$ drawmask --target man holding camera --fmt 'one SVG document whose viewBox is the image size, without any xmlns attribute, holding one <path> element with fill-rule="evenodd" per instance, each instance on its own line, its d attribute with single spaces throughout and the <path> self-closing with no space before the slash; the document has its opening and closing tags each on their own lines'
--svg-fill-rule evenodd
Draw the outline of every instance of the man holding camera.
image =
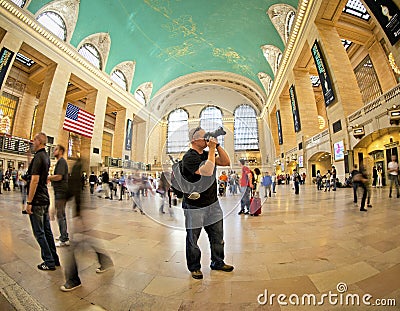
<svg viewBox="0 0 400 311">
<path fill-rule="evenodd" d="M 193 278 L 198 279 L 202 279 L 203 275 L 201 271 L 201 252 L 197 243 L 203 226 L 209 237 L 211 252 L 211 269 L 231 272 L 235 267 L 225 264 L 224 259 L 223 218 L 223 213 L 218 201 L 216 177 L 216 165 L 226 166 L 230 165 L 230 159 L 226 152 L 219 144 L 216 137 L 225 133 L 225 132 L 206 133 L 200 126 L 189 131 L 189 137 L 191 144 L 191 148 L 184 155 L 182 161 L 182 174 L 187 185 L 186 189 L 190 189 L 190 191 L 184 191 L 184 195 L 182 206 L 184 210 L 186 231 L 186 252 L 187 266 Z M 203 151 L 209 146 L 209 151 Z M 216 150 L 218 154 L 216 157 Z"/>
</svg>

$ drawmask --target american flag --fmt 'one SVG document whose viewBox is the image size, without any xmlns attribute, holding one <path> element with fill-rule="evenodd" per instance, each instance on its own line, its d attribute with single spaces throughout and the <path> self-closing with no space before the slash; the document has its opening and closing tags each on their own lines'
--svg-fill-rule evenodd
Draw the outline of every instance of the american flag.
<svg viewBox="0 0 400 311">
<path fill-rule="evenodd" d="M 93 134 L 95 115 L 92 114 L 68 102 L 67 106 L 66 113 L 63 126 L 63 129 L 72 132 L 82 135 L 89 138 L 92 138 Z"/>
</svg>

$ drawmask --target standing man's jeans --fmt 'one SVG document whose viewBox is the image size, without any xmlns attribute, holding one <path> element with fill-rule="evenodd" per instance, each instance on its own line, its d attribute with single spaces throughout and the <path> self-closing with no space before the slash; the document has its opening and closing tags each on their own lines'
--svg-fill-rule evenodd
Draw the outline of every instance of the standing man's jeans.
<svg viewBox="0 0 400 311">
<path fill-rule="evenodd" d="M 297 181 L 294 182 L 295 194 L 299 194 L 299 182 Z"/>
<path fill-rule="evenodd" d="M 359 184 L 358 182 L 354 182 L 353 180 L 353 195 L 354 197 L 353 202 L 356 203 L 357 203 L 357 191 Z"/>
<path fill-rule="evenodd" d="M 27 193 L 25 184 L 21 183 L 20 184 L 21 193 L 22 199 L 22 204 L 25 205 L 27 200 L 26 201 L 27 197 Z"/>
<path fill-rule="evenodd" d="M 272 192 L 275 193 L 276 191 L 276 182 L 272 182 Z"/>
<path fill-rule="evenodd" d="M 390 188 L 389 197 L 391 197 L 392 193 L 393 182 L 395 185 L 397 193 L 397 197 L 399 197 L 399 188 L 398 175 L 395 175 L 389 174 L 390 184 Z"/>
<path fill-rule="evenodd" d="M 55 202 L 56 215 L 60 233 L 60 240 L 61 242 L 65 242 L 69 240 L 67 229 L 66 212 L 65 214 L 66 203 L 66 199 L 56 199 Z"/>
<path fill-rule="evenodd" d="M 206 232 L 207 232 L 211 250 L 211 266 L 216 268 L 224 265 L 224 251 L 223 228 L 223 213 L 218 200 L 210 206 L 200 208 L 192 206 L 183 201 L 182 206 L 184 210 L 185 220 L 185 225 L 187 234 L 186 239 L 186 257 L 188 270 L 192 272 L 201 269 L 201 251 L 197 243 L 203 226 Z"/>
<path fill-rule="evenodd" d="M 241 201 L 241 212 L 245 212 L 245 208 L 247 207 L 247 212 L 249 211 L 250 207 L 250 192 L 251 188 L 246 186 L 241 186 L 241 196 L 242 194 Z"/>
<path fill-rule="evenodd" d="M 270 198 L 271 196 L 271 185 L 268 186 L 264 186 L 265 192 L 264 198 L 265 196 L 266 198 L 268 194 Z"/>
<path fill-rule="evenodd" d="M 48 210 L 50 205 L 42 205 L 40 206 L 32 206 L 32 212 L 34 213 L 29 215 L 32 228 L 35 237 L 40 247 L 41 251 L 41 256 L 43 260 L 48 267 L 55 267 L 55 265 L 59 265 L 59 258 L 57 254 L 53 235 L 50 224 Z"/>
</svg>

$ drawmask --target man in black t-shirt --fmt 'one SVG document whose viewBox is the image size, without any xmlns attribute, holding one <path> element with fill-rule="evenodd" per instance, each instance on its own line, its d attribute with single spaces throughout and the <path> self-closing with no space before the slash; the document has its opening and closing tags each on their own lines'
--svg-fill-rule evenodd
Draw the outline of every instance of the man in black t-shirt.
<svg viewBox="0 0 400 311">
<path fill-rule="evenodd" d="M 64 157 L 65 148 L 61 145 L 57 145 L 54 150 L 53 154 L 57 160 L 54 171 L 54 175 L 53 175 L 48 178 L 52 183 L 55 199 L 55 207 L 57 218 L 60 234 L 59 240 L 56 244 L 57 247 L 68 246 L 70 245 L 68 233 L 67 228 L 67 224 L 65 211 L 67 198 L 68 186 L 68 165 Z"/>
<path fill-rule="evenodd" d="M 192 148 L 188 150 L 182 159 L 182 173 L 185 185 L 184 194 L 182 205 L 184 209 L 186 230 L 187 234 L 186 239 L 186 252 L 187 266 L 193 278 L 198 279 L 202 279 L 203 275 L 201 271 L 201 251 L 197 244 L 203 226 L 209 237 L 211 252 L 211 269 L 229 272 L 233 270 L 233 266 L 225 264 L 224 259 L 223 218 L 223 214 L 217 196 L 216 169 L 216 165 L 226 166 L 230 165 L 230 159 L 226 152 L 218 143 L 217 138 L 211 137 L 207 142 L 204 137 L 205 133 L 204 129 L 198 127 L 190 131 L 189 138 L 191 142 Z M 204 151 L 205 147 L 209 147 L 209 151 Z M 214 154 L 218 152 L 217 156 Z"/>
<path fill-rule="evenodd" d="M 50 164 L 50 160 L 45 148 L 47 137 L 44 133 L 40 133 L 34 136 L 33 146 L 35 153 L 35 155 L 28 168 L 28 173 L 31 177 L 28 186 L 28 194 L 26 210 L 29 215 L 32 228 L 35 237 L 41 249 L 41 254 L 43 262 L 36 267 L 41 270 L 56 270 L 55 266 L 60 266 L 59 258 L 57 254 L 49 219 L 49 207 L 50 201 L 47 186 L 48 175 Z"/>
</svg>

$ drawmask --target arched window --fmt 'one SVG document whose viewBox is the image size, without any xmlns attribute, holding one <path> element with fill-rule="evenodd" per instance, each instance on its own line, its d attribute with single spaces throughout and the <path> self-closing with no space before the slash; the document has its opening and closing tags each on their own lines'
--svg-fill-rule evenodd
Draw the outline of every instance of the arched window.
<svg viewBox="0 0 400 311">
<path fill-rule="evenodd" d="M 66 41 L 67 34 L 65 22 L 64 21 L 59 14 L 56 13 L 51 11 L 46 11 L 41 14 L 37 17 L 37 21 L 39 22 L 63 41 Z"/>
<path fill-rule="evenodd" d="M 89 43 L 85 43 L 79 48 L 78 53 L 80 54 L 96 67 L 100 69 L 101 71 L 102 67 L 102 66 L 100 54 L 94 45 L 93 45 Z"/>
<path fill-rule="evenodd" d="M 287 16 L 286 22 L 285 35 L 286 42 L 288 42 L 293 25 L 295 18 L 295 13 L 294 11 L 290 11 Z"/>
<path fill-rule="evenodd" d="M 135 93 L 135 97 L 138 101 L 144 105 L 145 103 L 146 105 L 146 98 L 144 92 L 140 89 L 138 89 Z"/>
<path fill-rule="evenodd" d="M 127 92 L 128 88 L 127 80 L 123 72 L 117 69 L 118 70 L 114 70 L 111 75 L 111 79 L 115 82 L 125 90 L 126 90 Z"/>
<path fill-rule="evenodd" d="M 255 110 L 251 106 L 247 105 L 241 105 L 235 110 L 234 115 L 234 145 L 235 151 L 244 150 L 259 150 L 258 137 L 258 130 L 256 114 Z"/>
<path fill-rule="evenodd" d="M 216 107 L 206 107 L 206 108 L 202 110 L 200 117 L 200 126 L 207 132 L 213 131 L 217 129 L 218 127 L 222 127 L 223 126 L 222 117 L 222 113 L 220 109 Z M 219 136 L 218 138 L 218 142 L 220 143 L 223 148 L 224 144 L 224 136 Z"/>
<path fill-rule="evenodd" d="M 179 153 L 186 150 L 188 148 L 189 142 L 188 131 L 189 133 L 188 119 L 188 115 L 186 111 L 182 109 L 178 109 L 172 112 L 171 112 L 168 118 L 167 144 L 167 153 Z"/>
<path fill-rule="evenodd" d="M 280 53 L 277 55 L 276 62 L 276 72 L 278 71 L 280 63 L 281 63 L 282 57 L 282 53 Z"/>
<path fill-rule="evenodd" d="M 23 8 L 25 6 L 26 2 L 26 0 L 12 0 L 13 4 L 14 3 L 21 8 Z"/>
</svg>

